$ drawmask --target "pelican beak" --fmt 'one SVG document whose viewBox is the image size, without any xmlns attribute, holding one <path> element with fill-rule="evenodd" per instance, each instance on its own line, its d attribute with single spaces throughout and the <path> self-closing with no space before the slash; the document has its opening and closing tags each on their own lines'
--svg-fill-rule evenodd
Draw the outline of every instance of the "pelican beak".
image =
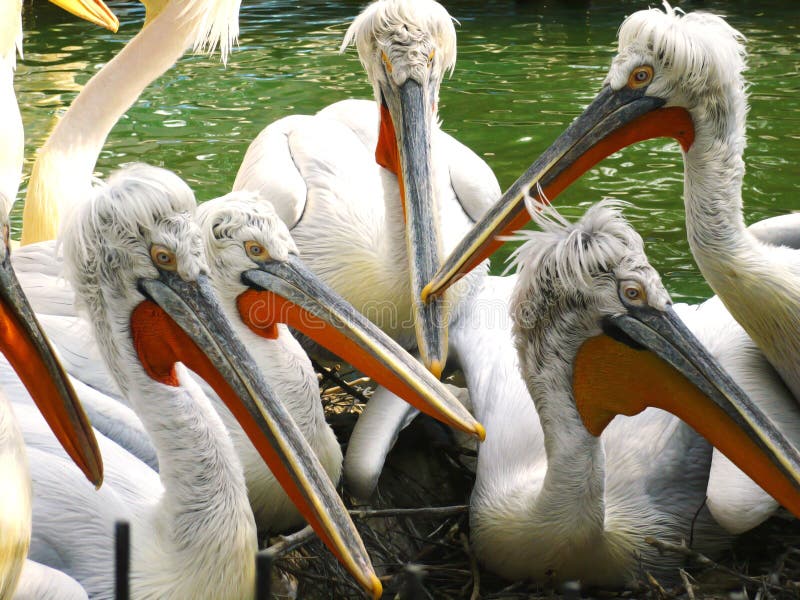
<svg viewBox="0 0 800 600">
<path fill-rule="evenodd" d="M 669 307 L 664 311 L 649 307 L 631 309 L 623 315 L 606 318 L 603 323 L 605 334 L 592 338 L 579 349 L 573 372 L 573 386 L 576 403 L 587 430 L 598 436 L 616 414 L 633 415 L 650 406 L 665 410 L 677 416 L 697 431 L 779 502 L 796 515 L 800 517 L 800 454 L 736 384 Z"/>
<path fill-rule="evenodd" d="M 423 300 L 442 294 L 447 288 L 498 249 L 504 243 L 500 239 L 523 227 L 531 219 L 525 209 L 525 198 L 529 196 L 544 201 L 553 199 L 572 182 L 604 158 L 621 149 L 642 140 L 665 136 L 676 138 L 687 151 L 694 139 L 694 129 L 690 115 L 684 108 L 664 106 L 665 101 L 659 97 L 645 95 L 646 87 L 635 89 L 626 86 L 617 91 L 606 85 L 585 110 L 503 195 L 460 242 L 422 292 Z"/>
<path fill-rule="evenodd" d="M 105 28 L 113 32 L 117 32 L 119 25 L 119 20 L 110 10 L 102 0 L 50 0 L 53 4 L 78 17 Z"/>
<path fill-rule="evenodd" d="M 250 289 L 239 296 L 237 303 L 242 320 L 252 331 L 265 337 L 277 337 L 276 324 L 282 322 L 304 333 L 418 409 L 447 424 L 484 440 L 485 431 L 445 386 L 392 339 L 340 297 L 307 268 L 295 255 L 285 261 L 269 261 L 262 264 L 261 268 L 248 270 L 242 274 L 242 280 Z"/>
<path fill-rule="evenodd" d="M 362 542 L 344 506 L 328 476 L 288 412 L 265 383 L 258 368 L 226 319 L 206 277 L 202 275 L 195 281 L 186 282 L 175 272 L 162 271 L 158 279 L 140 279 L 138 288 L 147 299 L 138 305 L 131 316 L 134 345 L 141 361 L 150 376 L 166 384 L 177 385 L 173 364 L 179 361 L 206 380 L 225 402 L 286 492 L 317 534 L 372 597 L 380 597 L 381 588 Z"/>
<path fill-rule="evenodd" d="M 434 194 L 431 152 L 431 123 L 433 116 L 433 105 L 427 85 L 409 79 L 399 87 L 399 93 L 385 93 L 381 109 L 381 122 L 375 161 L 397 174 L 405 222 L 406 242 L 417 343 L 424 365 L 439 379 L 446 361 L 448 348 L 448 310 L 444 298 L 433 298 L 426 302 L 421 301 L 422 289 L 440 266 L 442 251 L 442 242 L 439 228 L 437 199 Z"/>
<path fill-rule="evenodd" d="M 99 488 L 103 479 L 103 466 L 101 454 L 90 423 L 67 377 L 45 335 L 12 269 L 9 250 L 7 242 L 5 256 L 0 264 L 0 348 L 37 405 L 49 426 L 65 450 L 89 481 Z"/>
</svg>

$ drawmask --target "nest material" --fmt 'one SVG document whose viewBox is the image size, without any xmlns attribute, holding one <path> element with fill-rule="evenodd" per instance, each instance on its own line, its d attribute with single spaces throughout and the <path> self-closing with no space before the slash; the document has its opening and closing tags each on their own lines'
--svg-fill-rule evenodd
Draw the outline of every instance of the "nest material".
<svg viewBox="0 0 800 600">
<path fill-rule="evenodd" d="M 476 599 L 633 598 L 667 599 L 800 598 L 800 523 L 787 515 L 778 516 L 739 538 L 728 553 L 715 562 L 684 547 L 673 547 L 652 539 L 664 552 L 677 552 L 686 555 L 686 567 L 680 572 L 679 586 L 668 588 L 644 571 L 639 577 L 638 588 L 623 590 L 582 590 L 577 582 L 557 587 L 525 582 L 510 583 L 482 569 L 470 549 L 467 507 L 474 474 L 467 466 L 475 455 L 457 444 L 446 428 L 423 416 L 403 432 L 389 458 L 370 506 L 360 506 L 343 490 L 344 503 L 353 510 L 354 519 L 384 588 L 384 598 L 446 600 Z M 271 574 L 272 598 L 341 599 L 365 597 L 349 575 L 314 535 L 298 534 L 300 546 L 286 553 L 279 549 Z M 339 439 L 346 441 L 372 390 L 369 380 L 318 365 L 326 414 Z M 450 507 L 444 510 L 428 510 L 432 507 Z M 273 538 L 270 543 L 280 542 L 282 538 Z"/>
</svg>

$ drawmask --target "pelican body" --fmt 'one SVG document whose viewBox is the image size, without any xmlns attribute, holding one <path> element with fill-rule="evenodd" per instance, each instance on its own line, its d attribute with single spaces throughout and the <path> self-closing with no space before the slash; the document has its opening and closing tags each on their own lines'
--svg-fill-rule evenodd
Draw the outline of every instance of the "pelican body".
<svg viewBox="0 0 800 600">
<path fill-rule="evenodd" d="M 342 50 L 353 41 L 374 90 L 375 102 L 352 100 L 335 103 L 313 116 L 290 116 L 271 124 L 251 143 L 234 183 L 234 190 L 257 190 L 273 202 L 312 271 L 407 349 L 417 348 L 426 366 L 439 376 L 447 356 L 449 323 L 456 318 L 460 299 L 471 291 L 466 285 L 454 290 L 448 298 L 424 304 L 419 302 L 420 291 L 448 251 L 499 194 L 499 186 L 490 169 L 477 155 L 439 129 L 437 105 L 441 80 L 455 65 L 456 39 L 452 20 L 445 9 L 434 0 L 379 0 L 369 5 L 355 20 L 345 35 Z"/>
<path fill-rule="evenodd" d="M 504 397 L 511 405 L 487 403 L 475 410 L 487 422 L 488 440 L 479 451 L 476 482 L 471 501 L 471 534 L 477 557 L 489 568 L 510 579 L 532 578 L 544 581 L 578 580 L 587 585 L 620 586 L 633 582 L 641 570 L 673 578 L 682 558 L 663 556 L 643 539 L 648 535 L 677 543 L 691 536 L 695 548 L 714 553 L 730 539 L 704 506 L 713 448 L 698 432 L 734 456 L 737 443 L 750 448 L 735 460 L 765 460 L 750 473 L 763 482 L 774 477 L 797 499 L 795 467 L 787 468 L 784 460 L 796 465 L 796 450 L 787 444 L 775 455 L 758 441 L 783 438 L 767 423 L 763 430 L 760 418 L 738 417 L 760 411 L 728 377 L 676 315 L 666 290 L 645 257 L 642 241 L 612 204 L 594 205 L 575 226 L 566 222 L 552 209 L 538 204 L 531 213 L 544 232 L 528 232 L 515 258 L 519 268 L 510 310 L 520 369 L 538 415 L 532 415 L 517 394 Z M 686 407 L 702 408 L 704 418 Z M 645 406 L 660 406 L 676 415 Z M 617 413 L 631 416 L 611 420 Z"/>
<path fill-rule="evenodd" d="M 605 156 L 638 141 L 665 135 L 679 140 L 684 155 L 684 197 L 688 240 L 695 259 L 704 277 L 779 373 L 796 398 L 800 398 L 800 300 L 800 262 L 797 249 L 765 243 L 744 226 L 741 190 L 744 171 L 745 124 L 747 109 L 743 36 L 718 16 L 703 12 L 684 14 L 665 3 L 665 11 L 654 9 L 634 12 L 619 28 L 618 50 L 598 96 L 538 160 L 521 176 L 460 244 L 426 288 L 423 297 L 435 296 L 499 245 L 498 237 L 523 225 L 528 220 L 523 207 L 525 196 L 554 198 L 568 184 Z"/>
<path fill-rule="evenodd" d="M 20 183 L 24 144 L 22 123 L 13 86 L 16 53 L 21 51 L 22 34 L 21 17 L 22 1 L 9 0 L 0 5 L 0 131 L 2 139 L 0 146 L 0 228 L 4 237 L 0 247 L 0 349 L 19 376 L 41 412 L 45 425 L 55 436 L 64 452 L 77 467 L 76 473 L 98 487 L 103 479 L 102 459 L 88 420 L 72 387 L 32 310 L 13 271 L 10 258 L 10 225 L 8 216 Z M 9 401 L 0 391 L 0 505 L 0 598 L 11 598 L 17 592 L 21 577 L 27 582 L 36 566 L 26 562 L 31 536 L 31 486 L 27 455 L 21 431 Z M 77 15 L 116 30 L 116 20 L 101 1 L 66 1 L 54 2 Z M 27 563 L 27 575 L 22 574 Z"/>
<path fill-rule="evenodd" d="M 76 485 L 72 495 L 52 494 L 54 480 L 65 476 L 56 456 L 36 461 L 34 523 L 38 535 L 32 548 L 35 557 L 74 576 L 92 597 L 111 597 L 113 590 L 113 544 L 107 522 L 121 516 L 132 522 L 132 589 L 134 597 L 183 598 L 189 597 L 240 598 L 252 597 L 256 530 L 241 465 L 222 421 L 186 367 L 201 375 L 224 401 L 305 518 L 374 597 L 381 592 L 358 535 L 325 472 L 285 409 L 264 383 L 257 368 L 221 312 L 206 277 L 206 267 L 201 236 L 192 216 L 195 207 L 193 194 L 177 176 L 153 167 L 135 166 L 115 175 L 75 212 L 64 234 L 65 268 L 81 304 L 89 313 L 95 336 L 109 370 L 138 414 L 158 453 L 159 476 L 146 478 L 142 488 L 124 473 L 132 463 L 123 459 L 108 496 L 87 498 L 86 490 Z"/>
</svg>

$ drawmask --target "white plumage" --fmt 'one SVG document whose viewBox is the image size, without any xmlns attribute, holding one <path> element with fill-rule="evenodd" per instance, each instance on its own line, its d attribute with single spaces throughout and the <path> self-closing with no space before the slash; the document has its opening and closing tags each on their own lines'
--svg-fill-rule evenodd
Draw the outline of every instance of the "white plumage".
<svg viewBox="0 0 800 600">
<path fill-rule="evenodd" d="M 643 541 L 646 534 L 678 542 L 689 537 L 693 518 L 704 502 L 712 447 L 678 418 L 651 408 L 634 417 L 615 419 L 598 439 L 587 433 L 572 397 L 571 363 L 579 346 L 589 337 L 600 333 L 600 316 L 622 312 L 616 282 L 632 277 L 644 286 L 650 306 L 663 306 L 669 299 L 655 271 L 647 264 L 640 239 L 614 209 L 605 203 L 591 208 L 575 226 L 541 216 L 533 216 L 547 231 L 525 234 L 529 240 L 516 255 L 521 267 L 510 307 L 521 368 L 538 413 L 533 412 L 528 395 L 507 386 L 499 398 L 485 389 L 485 395 L 470 394 L 476 416 L 487 424 L 487 440 L 479 449 L 477 478 L 471 501 L 472 542 L 478 558 L 494 571 L 510 578 L 579 579 L 583 584 L 621 585 L 632 579 L 641 567 L 673 577 L 679 558 L 663 556 Z M 747 349 L 747 338 L 738 334 L 736 326 L 720 331 L 718 318 L 708 335 L 729 351 L 720 357 L 725 365 L 755 363 L 756 369 L 734 372 L 734 377 L 748 392 L 758 394 L 766 380 L 759 353 Z M 693 526 L 694 547 L 713 551 L 726 541 L 726 534 L 703 508 Z M 695 310 L 701 322 L 717 312 L 712 301 Z M 739 342 L 741 354 L 733 360 L 726 342 Z"/>
<path fill-rule="evenodd" d="M 606 82 L 617 88 L 635 63 L 652 64 L 656 72 L 646 94 L 666 99 L 669 105 L 685 108 L 691 116 L 695 132 L 694 142 L 685 153 L 685 201 L 688 238 L 693 255 L 704 277 L 774 366 L 796 397 L 800 398 L 800 282 L 800 255 L 797 250 L 763 244 L 747 232 L 743 221 L 741 188 L 745 167 L 743 159 L 747 106 L 743 36 L 718 16 L 705 13 L 682 14 L 667 5 L 665 11 L 653 10 L 634 13 L 622 26 L 619 33 L 619 55 L 613 60 Z"/>
<path fill-rule="evenodd" d="M 143 298 L 136 288 L 137 278 L 158 276 L 147 247 L 153 242 L 175 249 L 181 275 L 191 281 L 205 268 L 200 234 L 191 219 L 195 206 L 192 192 L 175 176 L 165 171 L 140 169 L 118 174 L 73 216 L 73 226 L 66 232 L 64 243 L 70 280 L 86 309 L 110 373 L 142 419 L 158 453 L 161 476 L 107 442 L 101 446 L 111 474 L 99 493 L 77 480 L 77 474 L 57 455 L 40 450 L 31 460 L 35 494 L 32 558 L 74 576 L 93 598 L 113 598 L 113 522 L 119 518 L 130 521 L 132 529 L 132 564 L 131 587 L 134 597 L 184 598 L 200 595 L 223 598 L 248 598 L 252 593 L 254 577 L 253 553 L 257 550 L 256 532 L 241 467 L 223 425 L 210 403 L 182 365 L 177 368 L 179 388 L 156 382 L 146 373 L 133 346 L 131 314 Z M 38 448 L 37 440 L 29 437 L 29 447 Z"/>
<path fill-rule="evenodd" d="M 275 205 L 278 213 L 289 227 L 304 261 L 324 281 L 408 350 L 419 345 L 421 337 L 415 303 L 419 295 L 412 278 L 421 264 L 420 253 L 448 251 L 499 194 L 499 186 L 489 167 L 473 152 L 440 130 L 437 105 L 440 82 L 455 62 L 455 32 L 451 18 L 442 6 L 431 0 L 378 0 L 367 7 L 348 29 L 342 48 L 353 41 L 375 92 L 375 103 L 353 99 L 333 104 L 313 116 L 293 116 L 282 119 L 265 128 L 249 147 L 234 184 L 235 190 L 258 190 Z M 402 197 L 399 181 L 415 171 L 417 163 L 428 175 L 419 187 L 430 186 L 430 195 Z M 413 225 L 408 213 L 419 205 L 430 214 L 425 249 L 410 238 Z M 402 89 L 409 82 L 420 84 L 425 112 L 409 112 Z M 422 141 L 415 153 L 404 148 L 402 140 L 411 135 L 404 129 L 419 127 Z M 449 307 L 456 311 L 469 286 L 454 289 L 442 318 L 447 324 Z M 386 156 L 395 151 L 400 155 L 395 160 Z M 428 147 L 430 159 L 419 148 Z"/>
</svg>

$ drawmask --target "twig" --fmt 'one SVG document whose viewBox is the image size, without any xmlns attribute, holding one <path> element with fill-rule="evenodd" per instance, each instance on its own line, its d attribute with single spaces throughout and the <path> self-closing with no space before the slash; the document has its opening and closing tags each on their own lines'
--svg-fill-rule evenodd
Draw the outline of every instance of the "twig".
<svg viewBox="0 0 800 600">
<path fill-rule="evenodd" d="M 681 568 L 678 571 L 688 597 L 688 600 L 695 600 L 695 596 L 692 583 L 690 582 L 689 577 L 685 570 Z"/>
<path fill-rule="evenodd" d="M 352 517 L 361 519 L 374 518 L 403 517 L 437 517 L 448 516 L 466 513 L 469 509 L 469 505 L 453 505 L 455 506 L 433 507 L 409 508 L 387 509 L 352 509 L 348 511 Z"/>
<path fill-rule="evenodd" d="M 355 397 L 365 404 L 367 400 L 361 392 L 346 382 L 332 369 L 327 368 L 312 359 L 311 362 L 314 369 L 322 375 L 323 379 L 333 382 L 349 394 Z"/>
<path fill-rule="evenodd" d="M 470 600 L 479 600 L 480 596 L 480 574 L 475 556 L 471 549 L 466 535 L 461 531 L 460 536 L 463 548 L 469 559 L 469 563 L 472 576 L 473 588 L 470 596 Z"/>
<path fill-rule="evenodd" d="M 663 587 L 648 570 L 645 573 L 648 583 L 655 591 L 659 598 L 665 599 L 669 597 L 669 595 Z"/>
<path fill-rule="evenodd" d="M 766 586 L 776 591 L 784 591 L 783 586 L 777 585 L 767 582 L 760 578 L 753 577 L 743 574 L 716 562 L 702 554 L 686 546 L 684 541 L 679 545 L 657 539 L 651 536 L 645 536 L 645 542 L 655 547 L 663 552 L 670 552 L 679 554 L 691 560 L 697 564 L 704 567 L 721 571 L 738 579 L 744 583 L 757 586 Z"/>
<path fill-rule="evenodd" d="M 265 556 L 272 560 L 274 560 L 307 543 L 316 536 L 310 525 L 288 536 L 281 536 L 280 540 L 257 554 Z"/>
</svg>

